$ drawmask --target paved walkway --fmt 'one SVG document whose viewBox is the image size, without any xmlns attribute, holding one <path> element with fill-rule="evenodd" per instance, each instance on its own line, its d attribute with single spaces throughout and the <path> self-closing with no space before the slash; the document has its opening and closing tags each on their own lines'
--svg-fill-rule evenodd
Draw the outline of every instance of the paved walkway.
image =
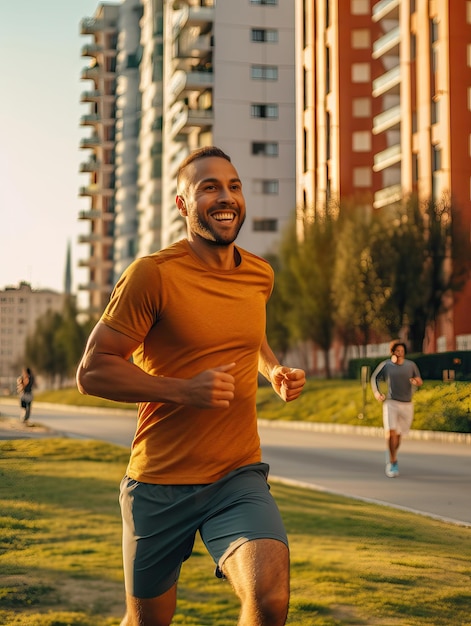
<svg viewBox="0 0 471 626">
<path fill-rule="evenodd" d="M 44 426 L 36 423 L 34 421 L 23 423 L 19 418 L 15 419 L 2 416 L 0 412 L 0 440 L 35 438 L 40 438 L 49 437 L 53 434 L 51 430 Z"/>
</svg>

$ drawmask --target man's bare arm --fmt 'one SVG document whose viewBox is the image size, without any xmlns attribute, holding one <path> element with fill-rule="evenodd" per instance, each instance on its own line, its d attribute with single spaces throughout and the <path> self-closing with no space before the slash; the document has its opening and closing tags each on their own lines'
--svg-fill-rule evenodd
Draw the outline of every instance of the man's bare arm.
<svg viewBox="0 0 471 626">
<path fill-rule="evenodd" d="M 77 372 L 77 385 L 80 393 L 102 397 L 119 402 L 159 402 L 189 405 L 201 408 L 223 408 L 228 406 L 234 396 L 234 377 L 228 372 L 235 364 L 228 364 L 198 373 L 190 379 L 185 379 L 155 376 L 149 375 L 129 360 L 139 343 L 127 336 L 99 322 L 91 334 Z"/>
<path fill-rule="evenodd" d="M 298 398 L 302 391 L 306 381 L 304 370 L 296 368 L 291 368 L 280 365 L 278 360 L 269 345 L 266 337 L 265 337 L 260 350 L 259 359 L 259 371 L 272 385 L 274 390 L 284 401 L 289 402 Z"/>
</svg>

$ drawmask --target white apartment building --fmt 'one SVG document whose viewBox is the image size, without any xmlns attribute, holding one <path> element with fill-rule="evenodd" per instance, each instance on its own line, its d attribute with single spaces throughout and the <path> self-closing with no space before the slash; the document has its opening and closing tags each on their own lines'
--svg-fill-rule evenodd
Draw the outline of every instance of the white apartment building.
<svg viewBox="0 0 471 626">
<path fill-rule="evenodd" d="M 18 287 L 8 286 L 0 291 L 0 393 L 8 393 L 15 390 L 17 377 L 21 372 L 21 368 L 30 366 L 24 360 L 26 338 L 35 330 L 36 321 L 48 311 L 61 312 L 68 295 L 45 289 L 33 290 L 28 282 L 21 282 Z"/>
<path fill-rule="evenodd" d="M 162 244 L 166 245 L 184 234 L 184 225 L 178 216 L 174 204 L 176 188 L 175 174 L 179 163 L 190 150 L 205 145 L 217 145 L 229 154 L 242 179 L 247 206 L 247 219 L 238 239 L 238 244 L 262 255 L 274 251 L 282 231 L 295 209 L 295 136 L 294 3 L 277 0 L 184 0 L 165 3 L 164 96 L 163 157 Z"/>
<path fill-rule="evenodd" d="M 185 224 L 175 207 L 176 171 L 180 162 L 191 150 L 204 145 L 217 145 L 229 154 L 242 179 L 247 205 L 247 218 L 238 240 L 239 245 L 263 256 L 275 251 L 282 232 L 295 210 L 295 88 L 294 3 L 274 0 L 124 0 L 118 5 L 99 5 L 94 17 L 83 20 L 81 33 L 94 36 L 94 45 L 85 49 L 92 58 L 93 71 L 84 70 L 83 78 L 95 80 L 94 91 L 84 93 L 83 102 L 92 102 L 93 116 L 82 123 L 94 125 L 95 133 L 84 146 L 92 149 L 94 157 L 82 167 L 93 177 L 92 185 L 83 189 L 83 194 L 91 197 L 92 210 L 81 215 L 91 223 L 91 234 L 81 239 L 90 246 L 90 256 L 80 262 L 90 270 L 90 282 L 82 287 L 90 292 L 90 310 L 95 313 L 103 307 L 115 281 L 133 258 L 154 252 L 185 236 Z"/>
<path fill-rule="evenodd" d="M 115 147 L 116 125 L 116 65 L 118 30 L 119 5 L 100 4 L 93 17 L 84 18 L 80 23 L 81 34 L 91 37 L 91 41 L 82 47 L 81 56 L 89 58 L 89 64 L 82 69 L 81 79 L 87 82 L 87 89 L 81 93 L 81 101 L 87 105 L 89 111 L 81 117 L 81 125 L 90 131 L 81 141 L 80 148 L 88 151 L 87 159 L 80 165 L 80 171 L 88 176 L 88 184 L 80 187 L 79 195 L 87 199 L 89 204 L 87 209 L 80 211 L 79 218 L 89 223 L 89 233 L 79 236 L 79 242 L 88 247 L 88 253 L 79 261 L 79 265 L 88 271 L 88 281 L 84 284 L 79 285 L 79 289 L 88 294 L 90 312 L 97 315 L 102 311 L 108 299 L 113 283 L 113 264 L 115 213 Z"/>
</svg>

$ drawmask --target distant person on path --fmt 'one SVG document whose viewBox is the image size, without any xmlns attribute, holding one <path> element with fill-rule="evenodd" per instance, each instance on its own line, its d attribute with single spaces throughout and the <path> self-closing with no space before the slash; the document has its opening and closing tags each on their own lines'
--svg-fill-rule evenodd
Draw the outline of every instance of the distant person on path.
<svg viewBox="0 0 471 626">
<path fill-rule="evenodd" d="M 33 399 L 33 394 L 32 390 L 34 385 L 34 377 L 30 368 L 23 368 L 21 376 L 18 377 L 17 382 L 17 391 L 20 396 L 20 402 L 21 406 L 24 410 L 24 414 L 22 418 L 23 422 L 28 422 L 31 414 L 31 407 Z"/>
<path fill-rule="evenodd" d="M 399 472 L 397 455 L 402 435 L 407 435 L 413 422 L 414 409 L 412 401 L 413 388 L 421 386 L 423 382 L 417 365 L 412 361 L 405 358 L 406 350 L 406 344 L 398 340 L 393 340 L 390 345 L 391 357 L 378 365 L 371 377 L 371 386 L 375 397 L 378 401 L 383 402 L 383 422 L 386 439 L 388 443 L 388 452 L 389 460 L 386 465 L 385 471 L 387 476 L 393 478 L 399 476 Z M 380 392 L 379 381 L 385 381 L 387 385 L 387 396 Z"/>
<path fill-rule="evenodd" d="M 120 502 L 123 520 L 123 550 L 127 611 L 121 626 L 169 626 L 176 608 L 176 589 L 182 563 L 191 556 L 195 535 L 199 532 L 216 565 L 216 576 L 228 579 L 241 602 L 239 626 L 283 626 L 287 619 L 289 595 L 289 553 L 286 531 L 267 482 L 269 466 L 262 462 L 256 410 L 258 371 L 286 403 L 299 397 L 305 383 L 305 371 L 280 365 L 265 337 L 265 309 L 273 287 L 273 270 L 266 261 L 234 245 L 246 213 L 241 181 L 229 157 L 217 147 L 205 147 L 191 153 L 180 165 L 177 176 L 176 206 L 187 223 L 188 238 L 133 262 L 118 282 L 104 313 L 91 334 L 76 377 L 80 392 L 120 401 L 139 403 L 137 428 L 126 473 L 121 484 Z"/>
</svg>

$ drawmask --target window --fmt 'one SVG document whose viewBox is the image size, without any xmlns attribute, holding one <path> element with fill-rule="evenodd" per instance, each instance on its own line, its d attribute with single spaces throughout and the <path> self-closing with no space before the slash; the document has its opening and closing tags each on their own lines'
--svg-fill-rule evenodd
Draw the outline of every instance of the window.
<svg viewBox="0 0 471 626">
<path fill-rule="evenodd" d="M 265 42 L 274 43 L 278 42 L 278 31 L 273 29 L 251 29 L 251 41 L 256 42 Z"/>
<path fill-rule="evenodd" d="M 331 84 L 331 67 L 330 48 L 327 46 L 325 49 L 325 57 L 326 69 L 325 84 L 326 94 L 330 93 L 331 89 L 330 82 Z"/>
<path fill-rule="evenodd" d="M 255 155 L 271 156 L 276 157 L 278 156 L 278 143 L 274 142 L 252 142 L 252 154 Z"/>
<path fill-rule="evenodd" d="M 431 30 L 430 28 L 431 35 L 431 39 L 432 43 L 434 43 L 438 41 L 439 37 L 439 30 L 438 23 L 436 19 L 432 19 L 431 22 Z"/>
<path fill-rule="evenodd" d="M 351 36 L 352 38 L 352 49 L 369 49 L 371 44 L 370 35 L 370 31 L 366 29 L 357 29 L 353 31 Z"/>
<path fill-rule="evenodd" d="M 357 118 L 367 118 L 371 116 L 372 109 L 371 104 L 371 98 L 354 98 L 352 104 L 353 112 L 353 116 Z"/>
<path fill-rule="evenodd" d="M 278 105 L 274 104 L 251 104 L 251 116 L 257 118 L 267 118 L 274 119 L 278 118 Z"/>
<path fill-rule="evenodd" d="M 412 172 L 413 182 L 416 183 L 418 182 L 419 174 L 419 160 L 418 153 L 412 153 Z"/>
<path fill-rule="evenodd" d="M 276 232 L 278 229 L 278 223 L 277 219 L 263 218 L 253 218 L 252 223 L 253 231 L 260 232 Z"/>
<path fill-rule="evenodd" d="M 441 150 L 437 145 L 433 145 L 432 148 L 432 169 L 434 172 L 438 171 L 442 169 L 441 164 Z"/>
<path fill-rule="evenodd" d="M 278 180 L 274 179 L 259 179 L 253 181 L 253 190 L 255 194 L 268 195 L 278 195 L 279 189 L 279 184 Z"/>
<path fill-rule="evenodd" d="M 371 150 L 371 135 L 369 131 L 355 131 L 352 136 L 352 145 L 353 151 L 360 152 L 367 152 Z"/>
<path fill-rule="evenodd" d="M 367 63 L 354 63 L 352 66 L 352 83 L 365 83 L 370 81 L 371 74 L 370 65 Z"/>
<path fill-rule="evenodd" d="M 351 0 L 351 11 L 352 15 L 368 15 L 370 10 L 369 4 L 369 0 Z"/>
<path fill-rule="evenodd" d="M 371 169 L 367 167 L 359 167 L 353 169 L 353 183 L 355 187 L 367 187 L 371 186 L 372 182 L 372 176 Z"/>
<path fill-rule="evenodd" d="M 251 65 L 251 78 L 255 80 L 278 80 L 278 66 L 258 65 Z"/>
</svg>

